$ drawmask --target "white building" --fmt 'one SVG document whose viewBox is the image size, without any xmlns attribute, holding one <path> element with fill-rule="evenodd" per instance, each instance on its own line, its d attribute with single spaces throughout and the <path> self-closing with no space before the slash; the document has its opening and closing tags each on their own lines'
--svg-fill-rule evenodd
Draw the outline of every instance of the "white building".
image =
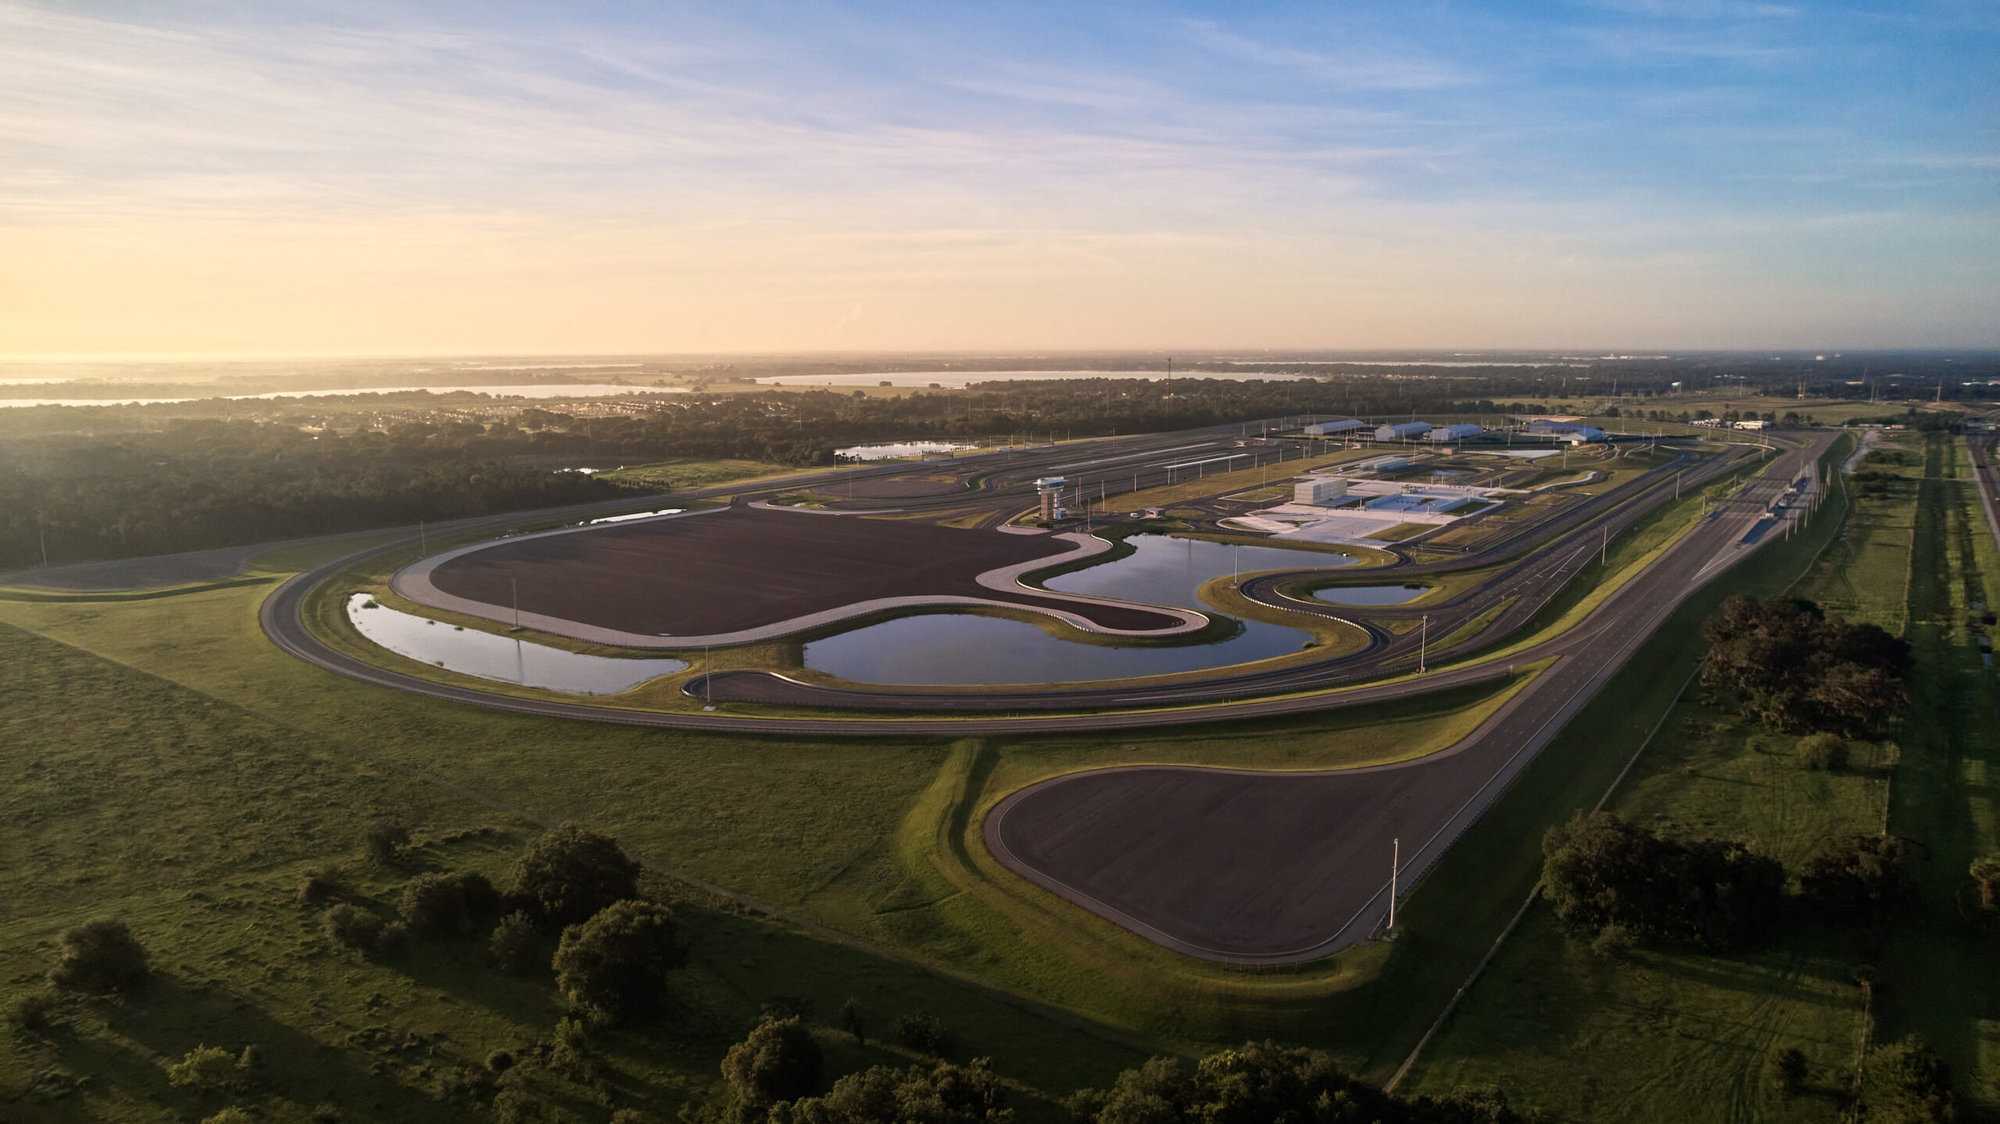
<svg viewBox="0 0 2000 1124">
<path fill-rule="evenodd" d="M 1313 424 L 1305 427 L 1304 432 L 1307 436 L 1319 437 L 1332 436 L 1356 432 L 1365 428 L 1365 423 L 1352 419 Z"/>
<path fill-rule="evenodd" d="M 1415 440 L 1421 438 L 1433 428 L 1429 423 L 1418 421 L 1404 423 L 1384 425 L 1375 430 L 1375 439 L 1384 441 L 1403 440 Z"/>
<path fill-rule="evenodd" d="M 1325 477 L 1314 477 L 1295 485 L 1293 503 L 1315 506 L 1330 506 L 1345 498 L 1347 489 L 1346 481 Z"/>
<path fill-rule="evenodd" d="M 1482 427 L 1475 424 L 1457 424 L 1434 429 L 1425 435 L 1425 440 L 1435 442 L 1451 442 L 1476 436 L 1482 432 Z"/>
</svg>

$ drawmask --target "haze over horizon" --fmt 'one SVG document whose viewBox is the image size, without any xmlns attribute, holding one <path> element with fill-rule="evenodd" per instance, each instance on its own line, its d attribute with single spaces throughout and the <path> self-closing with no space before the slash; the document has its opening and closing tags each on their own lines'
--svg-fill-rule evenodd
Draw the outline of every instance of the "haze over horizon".
<svg viewBox="0 0 2000 1124">
<path fill-rule="evenodd" d="M 1570 4 L 1165 6 L 627 5 L 297 3 L 277 7 L 0 2 L 0 356 L 88 357 L 1142 349 L 1832 349 L 2000 347 L 2000 11 L 1977 4 L 1794 5 L 1726 0 L 1595 0 Z"/>
</svg>

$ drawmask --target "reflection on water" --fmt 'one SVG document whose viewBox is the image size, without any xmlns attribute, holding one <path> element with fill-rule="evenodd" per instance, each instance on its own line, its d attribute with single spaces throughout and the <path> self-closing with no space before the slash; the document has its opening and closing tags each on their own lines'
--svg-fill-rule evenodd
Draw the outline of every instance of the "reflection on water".
<svg viewBox="0 0 2000 1124">
<path fill-rule="evenodd" d="M 688 663 L 672 658 L 618 658 L 579 654 L 511 637 L 457 627 L 380 605 L 367 594 L 353 594 L 347 601 L 347 616 L 364 638 L 401 655 L 473 677 L 575 694 L 596 695 L 620 693 L 656 677 L 684 670 Z"/>
<path fill-rule="evenodd" d="M 1261 660 L 1300 650 L 1309 638 L 1306 632 L 1247 620 L 1238 636 L 1208 645 L 1108 647 L 1060 640 L 1025 622 L 955 613 L 905 617 L 806 644 L 804 666 L 852 681 L 896 685 L 1024 684 L 1122 679 L 1208 669 Z M 1136 550 L 1131 556 L 1048 580 L 1048 589 L 1202 609 L 1196 590 L 1210 579 L 1263 570 L 1351 566 L 1355 560 L 1339 554 L 1265 547 L 1245 547 L 1143 534 L 1127 540 Z"/>
<path fill-rule="evenodd" d="M 968 443 L 929 441 L 910 441 L 912 442 L 883 443 L 839 448 L 834 451 L 838 460 L 867 462 L 915 456 L 929 453 L 954 452 L 977 447 Z"/>
<path fill-rule="evenodd" d="M 1312 596 L 1317 600 L 1337 604 L 1357 606 L 1384 606 L 1405 604 L 1427 593 L 1430 587 L 1419 585 L 1380 585 L 1375 586 L 1340 587 L 1323 589 L 1314 592 Z"/>
</svg>

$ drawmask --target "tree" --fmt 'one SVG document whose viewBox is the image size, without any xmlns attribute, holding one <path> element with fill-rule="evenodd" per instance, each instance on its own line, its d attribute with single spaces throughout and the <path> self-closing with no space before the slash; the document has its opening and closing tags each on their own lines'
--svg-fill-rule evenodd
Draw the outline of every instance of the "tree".
<svg viewBox="0 0 2000 1124">
<path fill-rule="evenodd" d="M 535 965 L 543 948 L 543 937 L 527 913 L 515 912 L 504 917 L 493 931 L 488 945 L 493 964 L 502 971 L 511 974 L 522 974 Z"/>
<path fill-rule="evenodd" d="M 1730 598 L 1702 629 L 1712 645 L 1701 671 L 1703 685 L 1733 692 L 1743 714 L 1779 730 L 1820 730 L 1855 736 L 1871 730 L 1883 718 L 1899 710 L 1907 699 L 1900 682 L 1911 666 L 1910 645 L 1877 627 L 1826 616 L 1816 604 L 1801 599 L 1775 598 L 1760 603 L 1741 596 Z"/>
<path fill-rule="evenodd" d="M 857 999 L 851 997 L 843 1002 L 837 1014 L 838 1025 L 853 1036 L 857 1046 L 866 1047 L 865 1021 Z"/>
<path fill-rule="evenodd" d="M 824 1063 L 821 1049 L 799 1018 L 763 1019 L 744 1040 L 731 1047 L 722 1063 L 722 1075 L 742 1105 L 764 1110 L 776 1102 L 795 1100 L 818 1093 L 822 1082 Z"/>
<path fill-rule="evenodd" d="M 1801 1050 L 1795 1047 L 1784 1047 L 1774 1051 L 1769 1062 L 1770 1077 L 1775 1088 L 1782 1093 L 1789 1094 L 1802 1087 L 1808 1075 L 1808 1062 Z"/>
<path fill-rule="evenodd" d="M 1822 839 L 1800 869 L 1800 893 L 1826 916 L 1849 921 L 1877 921 L 1915 899 L 1917 888 L 1911 865 L 1911 844 L 1897 836 L 1856 834 Z"/>
<path fill-rule="evenodd" d="M 898 1017 L 895 1024 L 896 1041 L 905 1048 L 935 1057 L 941 1057 L 951 1052 L 955 1044 L 954 1035 L 935 1015 L 928 1012 L 911 1012 Z"/>
<path fill-rule="evenodd" d="M 470 918 L 464 884 L 458 877 L 435 873 L 425 873 L 410 879 L 405 885 L 399 904 L 399 915 L 410 930 L 420 934 L 439 936 L 460 935 L 470 927 Z"/>
<path fill-rule="evenodd" d="M 1898 1042 L 1872 1050 L 1863 1064 L 1859 1095 L 1861 1119 L 1869 1124 L 1938 1124 L 1956 1119 L 1948 1069 L 1919 1036 L 1911 1035 Z"/>
<path fill-rule="evenodd" d="M 905 1068 L 878 1066 L 840 1078 L 824 1096 L 774 1105 L 769 1118 L 775 1124 L 1002 1124 L 1013 1119 L 1011 1111 L 1005 1107 L 1006 1091 L 984 1058 L 962 1066 L 944 1062 Z"/>
<path fill-rule="evenodd" d="M 147 953 L 124 922 L 111 919 L 97 919 L 61 934 L 58 961 L 48 974 L 51 983 L 60 988 L 96 994 L 135 991 L 144 984 L 150 973 Z"/>
<path fill-rule="evenodd" d="M 1203 1124 L 1242 1121 L 1311 1121 L 1317 1124 L 1517 1124 L 1521 1119 L 1498 1088 L 1459 1089 L 1443 1098 L 1402 1099 L 1341 1071 L 1324 1052 L 1263 1042 L 1204 1056 L 1191 1071 L 1175 1059 L 1155 1058 L 1136 1069 L 1123 1071 L 1109 1090 L 1083 1090 L 1069 1101 L 1073 1116 L 1097 1124 Z"/>
<path fill-rule="evenodd" d="M 671 911 L 659 904 L 629 899 L 613 903 L 583 923 L 565 929 L 553 961 L 558 989 L 577 1007 L 608 1023 L 634 1023 L 658 1013 L 664 1006 L 666 972 L 685 964 L 686 955 Z"/>
<path fill-rule="evenodd" d="M 611 904 L 636 895 L 638 865 L 626 856 L 614 841 L 573 824 L 565 824 L 532 840 L 513 866 L 514 893 L 519 905 L 548 926 L 568 926 L 582 923 Z"/>
<path fill-rule="evenodd" d="M 1750 946 L 1768 934 L 1782 902 L 1785 875 L 1780 864 L 1732 842 L 1709 839 L 1682 842 L 1658 838 L 1608 812 L 1576 815 L 1568 824 L 1548 830 L 1544 839 L 1543 896 L 1552 902 L 1559 919 L 1572 929 L 1602 934 L 1614 925 L 1624 928 L 1629 936 L 1645 935 L 1696 944 L 1711 949 L 1736 949 Z"/>
<path fill-rule="evenodd" d="M 1801 764 L 1812 770 L 1839 770 L 1846 766 L 1849 756 L 1849 746 L 1846 740 L 1834 734 L 1826 732 L 1817 732 L 1800 739 L 1796 748 L 1797 756 Z"/>
</svg>

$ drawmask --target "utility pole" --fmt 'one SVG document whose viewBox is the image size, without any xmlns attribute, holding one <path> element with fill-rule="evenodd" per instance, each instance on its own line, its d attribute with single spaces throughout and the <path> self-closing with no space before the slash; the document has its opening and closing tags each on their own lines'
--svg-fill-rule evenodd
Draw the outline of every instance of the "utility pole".
<svg viewBox="0 0 2000 1124">
<path fill-rule="evenodd" d="M 521 627 L 520 612 L 518 592 L 518 577 L 510 577 L 510 584 L 512 591 L 512 596 L 514 616 L 514 628 L 517 632 Z"/>
<path fill-rule="evenodd" d="M 420 558 L 427 554 L 427 539 L 424 521 L 420 518 L 419 524 L 420 532 Z"/>
<path fill-rule="evenodd" d="M 1601 527 L 1601 557 L 1600 562 L 1601 566 L 1608 565 L 1608 525 Z"/>
<path fill-rule="evenodd" d="M 1420 650 L 1419 673 L 1424 674 L 1427 669 L 1426 665 L 1427 649 L 1427 613 L 1420 618 Z"/>
<path fill-rule="evenodd" d="M 1392 864 L 1389 908 L 1388 937 L 1393 940 L 1394 936 L 1400 862 L 1400 838 L 1396 837 L 1392 839 Z"/>
<path fill-rule="evenodd" d="M 48 554 L 46 546 L 46 538 L 45 529 L 38 526 L 38 535 L 43 569 L 49 568 L 49 563 Z"/>
</svg>

